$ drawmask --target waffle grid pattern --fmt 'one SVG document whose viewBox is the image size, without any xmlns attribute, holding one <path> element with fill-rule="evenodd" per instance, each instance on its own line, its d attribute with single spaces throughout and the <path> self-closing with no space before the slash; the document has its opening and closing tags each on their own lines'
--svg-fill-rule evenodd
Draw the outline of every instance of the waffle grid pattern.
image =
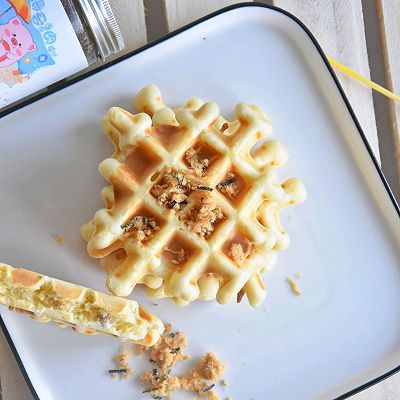
<svg viewBox="0 0 400 400">
<path fill-rule="evenodd" d="M 216 298 L 219 303 L 228 303 L 236 299 L 239 292 L 245 293 L 251 305 L 257 306 L 265 299 L 266 291 L 260 274 L 274 265 L 277 251 L 287 248 L 290 241 L 279 220 L 279 212 L 287 206 L 305 201 L 305 188 L 297 179 L 289 179 L 281 185 L 277 182 L 275 168 L 287 161 L 287 150 L 279 143 L 270 139 L 254 150 L 254 145 L 271 134 L 271 126 L 267 118 L 258 107 L 243 103 L 236 105 L 236 121 L 229 122 L 222 117 L 215 103 L 205 103 L 199 99 L 191 99 L 181 108 L 173 110 L 164 105 L 158 88 L 151 84 L 139 92 L 134 103 L 141 113 L 134 115 L 115 107 L 111 108 L 103 119 L 103 129 L 114 145 L 115 150 L 113 156 L 103 161 L 99 167 L 100 174 L 111 184 L 101 192 L 106 207 L 99 210 L 92 221 L 82 227 L 82 235 L 88 242 L 88 251 L 91 256 L 99 258 L 108 275 L 107 286 L 112 293 L 121 296 L 128 296 L 138 282 L 145 284 L 150 295 L 154 297 L 172 297 L 178 304 L 186 304 L 197 299 L 207 300 Z M 215 188 L 217 184 L 225 180 L 228 172 L 234 172 L 238 180 L 239 194 L 232 200 L 218 190 L 213 190 L 212 195 L 222 210 L 224 218 L 217 222 L 210 237 L 202 238 L 192 231 L 170 210 L 162 206 L 150 192 L 153 186 L 160 181 L 169 170 L 186 171 L 185 152 L 192 148 L 202 148 L 210 161 L 203 180 L 208 186 Z M 121 226 L 137 215 L 154 218 L 160 227 L 146 244 L 138 242 L 134 237 L 126 236 Z M 228 254 L 231 243 L 247 241 L 252 243 L 253 251 L 242 263 L 235 262 Z M 167 247 L 184 248 L 187 258 L 181 265 L 173 264 L 163 249 Z M 201 193 L 197 189 L 189 194 L 185 208 L 195 207 Z"/>
</svg>

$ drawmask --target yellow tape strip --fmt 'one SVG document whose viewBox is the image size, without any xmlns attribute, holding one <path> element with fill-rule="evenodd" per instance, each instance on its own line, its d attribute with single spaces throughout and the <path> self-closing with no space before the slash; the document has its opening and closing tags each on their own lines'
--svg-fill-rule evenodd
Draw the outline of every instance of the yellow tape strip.
<svg viewBox="0 0 400 400">
<path fill-rule="evenodd" d="M 354 71 L 332 58 L 328 56 L 327 58 L 331 65 L 344 73 L 361 82 L 391 99 L 396 100 L 394 101 L 400 102 L 400 96 L 396 95 L 390 91 L 383 87 L 368 79 Z"/>
</svg>

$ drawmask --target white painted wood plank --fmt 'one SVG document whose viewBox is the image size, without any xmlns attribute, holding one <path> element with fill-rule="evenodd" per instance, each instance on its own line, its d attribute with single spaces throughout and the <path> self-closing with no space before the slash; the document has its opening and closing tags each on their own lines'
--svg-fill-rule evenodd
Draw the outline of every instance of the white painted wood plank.
<svg viewBox="0 0 400 400">
<path fill-rule="evenodd" d="M 2 390 L 3 400 L 33 400 L 33 397 L 30 392 L 9 348 L 5 338 L 0 329 L 0 375 Z"/>
<path fill-rule="evenodd" d="M 164 3 L 168 30 L 172 31 L 208 14 L 212 12 L 232 4 L 238 3 L 244 1 L 232 0 L 164 0 Z"/>
<path fill-rule="evenodd" d="M 369 78 L 370 74 L 366 43 L 361 0 L 275 0 L 273 4 L 290 12 L 299 18 L 312 32 L 322 47 L 326 54 L 336 59 L 343 64 Z M 363 85 L 340 72 L 337 72 L 339 79 L 374 152 L 379 161 L 379 151 L 377 131 L 371 89 Z"/>
<path fill-rule="evenodd" d="M 377 16 L 378 16 L 386 78 L 386 85 L 388 89 L 397 94 L 400 93 L 400 48 L 399 44 L 400 32 L 400 5 L 398 0 L 376 0 Z M 400 398 L 400 374 L 397 374 L 392 377 L 377 385 L 370 389 L 364 395 L 355 396 L 354 400 L 396 400 Z M 397 165 L 397 169 L 400 177 L 400 105 L 391 100 L 389 104 L 395 156 Z"/>
<path fill-rule="evenodd" d="M 123 52 L 118 55 L 126 53 L 146 44 L 147 40 L 144 5 L 143 4 L 143 0 L 108 0 L 111 6 L 115 17 L 120 28 L 125 41 L 126 47 Z"/>
<path fill-rule="evenodd" d="M 399 0 L 376 0 L 379 23 L 384 60 L 387 88 L 396 94 L 400 93 L 400 47 L 399 43 L 400 35 L 400 5 Z M 400 177 L 400 105 L 390 100 L 390 112 L 392 132 L 394 144 L 395 157 L 398 171 Z"/>
<path fill-rule="evenodd" d="M 399 374 L 387 379 L 380 383 L 358 394 L 351 397 L 350 400 L 398 400 L 400 396 L 399 383 L 400 385 L 400 378 Z"/>
</svg>

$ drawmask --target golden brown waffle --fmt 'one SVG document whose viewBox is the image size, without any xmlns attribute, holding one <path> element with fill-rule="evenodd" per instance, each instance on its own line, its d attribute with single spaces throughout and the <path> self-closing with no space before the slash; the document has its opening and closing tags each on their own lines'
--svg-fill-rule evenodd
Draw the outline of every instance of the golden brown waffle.
<svg viewBox="0 0 400 400">
<path fill-rule="evenodd" d="M 62 326 L 70 326 L 75 330 L 81 333 L 90 334 L 100 333 L 115 336 L 125 341 L 132 341 L 146 346 L 150 346 L 157 342 L 164 329 L 162 322 L 156 317 L 142 308 L 137 302 L 109 295 L 76 285 L 38 274 L 25 269 L 16 269 L 0 262 L 0 304 L 8 305 L 10 309 L 22 312 L 41 322 L 55 321 Z"/>
<path fill-rule="evenodd" d="M 246 294 L 251 305 L 256 306 L 262 302 L 266 293 L 260 274 L 272 267 L 276 260 L 276 252 L 289 246 L 289 238 L 279 222 L 279 212 L 287 206 L 303 202 L 307 196 L 303 184 L 296 179 L 289 179 L 281 185 L 277 181 L 275 169 L 287 161 L 287 151 L 278 141 L 269 140 L 257 147 L 253 146 L 271 134 L 271 123 L 257 106 L 241 103 L 236 106 L 236 121 L 230 122 L 221 117 L 218 106 L 211 102 L 206 103 L 199 99 L 189 100 L 183 107 L 173 110 L 164 106 L 159 89 L 153 85 L 148 85 L 138 93 L 134 103 L 141 113 L 134 115 L 118 107 L 110 108 L 103 120 L 103 130 L 116 147 L 113 156 L 103 161 L 99 167 L 100 174 L 111 184 L 101 191 L 105 207 L 96 212 L 94 219 L 82 227 L 81 234 L 88 243 L 87 249 L 91 256 L 99 258 L 108 276 L 107 285 L 111 292 L 120 296 L 128 296 L 138 282 L 146 285 L 148 293 L 154 297 L 172 297 L 178 304 L 186 304 L 197 299 L 207 300 L 216 298 L 219 303 L 228 303 Z M 189 168 L 186 156 L 188 149 L 195 149 L 208 161 L 200 181 L 214 191 L 190 190 L 182 211 L 170 210 L 153 196 L 154 186 L 165 181 L 167 175 L 172 173 L 184 175 Z M 194 210 L 201 198 L 209 195 L 220 207 L 224 217 L 216 222 L 210 235 L 205 238 L 189 229 L 178 214 Z M 138 215 L 156 221 L 158 229 L 147 239 L 140 242 L 135 235 L 129 235 L 123 227 Z M 225 180 L 234 173 L 237 193 L 233 198 L 215 187 Z M 244 260 L 232 257 L 232 244 L 248 247 L 252 247 Z M 186 260 L 178 263 L 167 249 L 177 252 L 183 248 Z"/>
</svg>

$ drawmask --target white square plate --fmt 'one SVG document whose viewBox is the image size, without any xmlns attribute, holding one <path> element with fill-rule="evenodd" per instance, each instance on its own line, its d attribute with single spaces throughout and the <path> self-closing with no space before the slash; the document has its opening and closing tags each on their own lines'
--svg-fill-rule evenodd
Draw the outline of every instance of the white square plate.
<svg viewBox="0 0 400 400">
<path fill-rule="evenodd" d="M 166 298 L 155 308 L 139 288 L 132 296 L 188 335 L 190 355 L 199 355 L 211 349 L 230 365 L 226 375 L 230 386 L 224 394 L 237 399 L 332 399 L 370 382 L 400 365 L 400 279 L 399 256 L 400 221 L 398 211 L 354 117 L 320 49 L 307 30 L 293 18 L 275 9 L 253 5 L 242 5 L 217 14 L 77 82 L 3 117 L 0 135 L 0 260 L 15 266 L 23 266 L 51 276 L 105 291 L 105 276 L 96 262 L 86 255 L 85 245 L 79 235 L 79 227 L 102 206 L 99 193 L 104 184 L 97 171 L 97 165 L 113 151 L 101 130 L 99 121 L 109 107 L 116 105 L 130 110 L 134 94 L 148 82 L 160 86 L 168 105 L 175 106 L 194 96 L 216 101 L 226 116 L 231 117 L 236 103 L 243 101 L 261 106 L 270 118 L 274 128 L 273 137 L 289 147 L 290 161 L 280 172 L 282 181 L 291 176 L 301 178 L 308 190 L 308 202 L 284 212 L 283 222 L 292 239 L 290 248 L 280 255 L 278 264 L 265 278 L 268 291 L 266 303 L 258 309 L 251 309 L 246 302 L 222 306 L 215 303 L 198 302 L 181 309 Z M 119 343 L 107 337 L 88 337 L 48 324 L 40 324 L 3 308 L 0 315 L 35 391 L 40 399 L 146 399 L 136 377 L 125 381 L 111 380 L 106 371 L 113 366 L 112 358 L 118 351 Z M 295 297 L 288 288 L 286 277 L 301 272 L 302 297 Z M 51 237 L 57 234 L 65 235 L 65 246 L 58 246 Z M 145 361 L 133 360 L 137 370 L 145 369 Z"/>
</svg>

